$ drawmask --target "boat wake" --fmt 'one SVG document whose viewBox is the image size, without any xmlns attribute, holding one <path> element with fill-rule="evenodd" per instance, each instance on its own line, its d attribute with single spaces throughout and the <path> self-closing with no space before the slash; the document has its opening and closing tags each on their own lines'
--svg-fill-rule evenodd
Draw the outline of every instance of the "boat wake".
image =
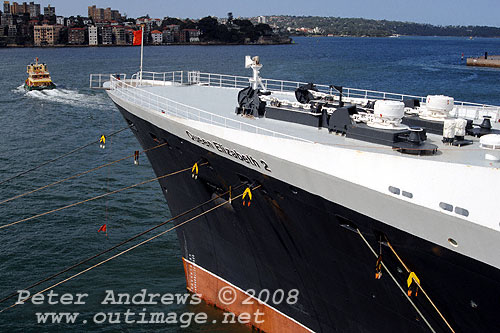
<svg viewBox="0 0 500 333">
<path fill-rule="evenodd" d="M 23 84 L 13 90 L 14 92 L 23 94 L 28 97 L 45 101 L 71 105 L 74 106 L 89 107 L 101 109 L 108 108 L 109 106 L 109 101 L 103 95 L 83 94 L 75 90 L 72 90 L 60 88 L 48 90 L 35 91 L 37 90 L 30 91 L 26 91 Z"/>
</svg>

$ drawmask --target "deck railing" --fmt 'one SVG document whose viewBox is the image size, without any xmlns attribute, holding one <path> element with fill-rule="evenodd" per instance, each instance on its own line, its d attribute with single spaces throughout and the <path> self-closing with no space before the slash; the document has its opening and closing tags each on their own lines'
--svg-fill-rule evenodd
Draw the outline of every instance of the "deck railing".
<svg viewBox="0 0 500 333">
<path fill-rule="evenodd" d="M 120 80 L 126 80 L 127 75 L 122 73 L 118 74 L 114 73 L 116 74 L 90 74 L 90 76 L 89 85 L 91 89 L 105 89 L 104 87 L 104 83 L 110 81 L 112 77 L 114 77 Z"/>
<path fill-rule="evenodd" d="M 158 85 L 158 83 L 169 83 L 174 82 L 179 83 L 183 83 L 184 71 L 156 72 L 152 72 L 142 71 L 142 85 Z M 140 72 L 139 72 L 132 75 L 131 80 L 141 80 L 141 76 Z"/>
<path fill-rule="evenodd" d="M 174 71 L 170 72 L 143 72 L 141 81 L 139 73 L 134 74 L 129 81 L 136 85 L 140 84 L 144 86 L 163 85 L 175 83 L 184 84 L 196 84 L 210 86 L 241 89 L 250 86 L 250 77 L 208 73 L 197 71 L 190 71 L 185 73 L 182 71 Z M 343 98 L 360 103 L 365 103 L 370 100 L 394 100 L 403 101 L 410 98 L 417 99 L 421 104 L 425 104 L 426 97 L 419 96 L 345 87 L 343 89 Z M 500 121 L 500 107 L 491 105 L 458 101 L 455 101 L 455 107 L 450 115 L 457 117 L 462 117 L 468 119 L 480 120 L 485 116 L 490 116 L 492 121 L 496 122 Z M 292 81 L 267 79 L 263 78 L 262 82 L 266 89 L 276 92 L 291 92 L 307 82 L 298 82 Z M 91 74 L 90 81 L 91 87 L 103 88 L 102 87 L 104 81 L 109 81 L 112 76 L 123 81 L 126 77 L 125 74 Z M 334 92 L 332 86 L 317 84 L 316 88 L 321 92 L 330 94 Z"/>
<path fill-rule="evenodd" d="M 188 73 L 188 83 L 230 88 L 244 88 L 250 85 L 250 77 L 227 75 L 192 71 Z M 421 96 L 393 93 L 362 89 L 343 87 L 343 98 L 352 99 L 363 101 L 374 100 L 392 100 L 403 101 L 407 99 L 416 99 L 423 105 L 426 101 L 426 97 Z M 470 119 L 481 119 L 485 116 L 490 116 L 494 122 L 500 121 L 500 107 L 491 105 L 458 101 L 455 101 L 455 108 L 452 115 L 456 117 L 462 117 Z M 296 82 L 292 81 L 267 79 L 263 78 L 262 81 L 267 90 L 278 92 L 292 92 L 302 85 L 306 84 L 306 82 Z M 330 94 L 335 91 L 331 86 L 318 84 L 315 87 L 321 92 Z"/>
<path fill-rule="evenodd" d="M 185 119 L 199 121 L 228 128 L 276 137 L 285 138 L 307 142 L 311 141 L 301 138 L 274 131 L 222 116 L 181 103 L 153 93 L 143 88 L 139 83 L 139 79 L 120 80 L 111 75 L 109 89 L 113 90 L 112 94 L 124 100 L 137 106 L 143 107 L 160 113 Z M 180 82 L 170 81 L 171 84 L 180 84 Z"/>
</svg>

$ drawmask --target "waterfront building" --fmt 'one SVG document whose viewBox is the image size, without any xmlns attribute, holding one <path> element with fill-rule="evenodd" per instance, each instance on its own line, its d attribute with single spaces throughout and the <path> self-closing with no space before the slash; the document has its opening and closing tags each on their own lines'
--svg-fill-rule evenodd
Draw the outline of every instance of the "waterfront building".
<svg viewBox="0 0 500 333">
<path fill-rule="evenodd" d="M 58 39 L 59 35 L 60 28 L 59 26 L 51 25 L 43 24 L 45 25 L 40 25 L 34 26 L 34 46 L 51 46 L 55 45 Z"/>
<path fill-rule="evenodd" d="M 174 32 L 172 30 L 165 28 L 163 31 L 163 42 L 166 43 L 174 43 Z"/>
<path fill-rule="evenodd" d="M 3 13 L 1 17 L 1 25 L 4 26 L 13 25 L 14 23 L 14 19 L 12 14 L 8 13 Z"/>
<path fill-rule="evenodd" d="M 151 32 L 152 39 L 152 43 L 156 45 L 158 45 L 162 44 L 163 40 L 163 36 L 162 32 L 158 30 L 155 30 Z"/>
<path fill-rule="evenodd" d="M 21 7 L 17 2 L 13 2 L 10 8 L 11 14 L 16 15 L 20 14 Z"/>
<path fill-rule="evenodd" d="M 65 26 L 66 25 L 65 18 L 62 16 L 56 16 L 56 24 Z"/>
<path fill-rule="evenodd" d="M 126 29 L 125 27 L 125 32 L 126 44 L 128 45 L 132 45 L 133 43 L 134 36 L 134 32 L 135 30 L 129 27 L 127 27 Z"/>
<path fill-rule="evenodd" d="M 18 29 L 17 31 L 17 26 L 15 25 L 9 25 L 8 28 L 8 37 L 16 37 L 17 35 Z"/>
<path fill-rule="evenodd" d="M 88 27 L 89 44 L 90 46 L 94 46 L 98 45 L 98 28 L 95 26 L 92 26 Z"/>
<path fill-rule="evenodd" d="M 85 36 L 86 28 L 69 28 L 68 33 L 68 43 L 72 45 L 81 45 L 85 44 L 86 40 Z"/>
<path fill-rule="evenodd" d="M 126 39 L 125 28 L 122 26 L 114 26 L 113 28 L 113 32 L 114 40 L 116 45 L 125 45 L 127 44 Z"/>
<path fill-rule="evenodd" d="M 50 3 L 47 7 L 44 7 L 44 16 L 48 16 L 49 17 L 57 15 L 55 13 L 55 7 L 51 7 Z"/>
<path fill-rule="evenodd" d="M 8 1 L 4 1 L 3 8 L 3 13 L 5 14 L 9 14 L 11 13 L 11 9 L 10 2 Z"/>
<path fill-rule="evenodd" d="M 112 20 L 116 20 L 120 21 L 122 19 L 121 15 L 118 10 L 111 10 L 111 18 Z"/>
<path fill-rule="evenodd" d="M 34 18 L 40 16 L 40 4 L 35 4 L 34 2 L 30 2 L 29 5 L 29 10 L 30 18 Z"/>
<path fill-rule="evenodd" d="M 173 41 L 171 42 L 180 42 L 181 38 L 180 37 L 180 26 L 178 25 L 168 25 L 165 27 L 171 31 L 173 36 Z"/>
<path fill-rule="evenodd" d="M 112 45 L 113 43 L 113 31 L 111 26 L 105 26 L 101 28 L 101 32 L 102 44 L 105 45 Z"/>
<path fill-rule="evenodd" d="M 88 6 L 88 17 L 93 19 L 94 21 L 99 20 L 111 21 L 113 20 L 120 21 L 121 19 L 121 15 L 118 10 L 114 10 L 109 7 L 104 9 L 105 8 L 97 8 L 96 5 L 91 5 L 93 6 Z"/>
<path fill-rule="evenodd" d="M 104 20 L 109 21 L 111 21 L 112 20 L 111 15 L 111 8 L 109 7 L 105 9 L 104 10 Z"/>
<path fill-rule="evenodd" d="M 257 22 L 260 24 L 266 24 L 266 17 L 264 16 L 260 16 L 257 18 Z"/>
<path fill-rule="evenodd" d="M 193 43 L 194 42 L 199 42 L 200 40 L 199 38 L 201 34 L 200 30 L 196 29 L 184 29 L 183 28 L 182 33 L 185 37 L 185 42 Z"/>
</svg>

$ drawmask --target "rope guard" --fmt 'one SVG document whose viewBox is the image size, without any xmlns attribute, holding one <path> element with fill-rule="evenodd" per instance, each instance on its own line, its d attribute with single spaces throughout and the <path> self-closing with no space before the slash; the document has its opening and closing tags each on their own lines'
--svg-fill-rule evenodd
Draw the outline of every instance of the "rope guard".
<svg viewBox="0 0 500 333">
<path fill-rule="evenodd" d="M 376 262 L 375 273 L 375 279 L 379 280 L 382 276 L 382 255 L 380 254 Z"/>
<path fill-rule="evenodd" d="M 100 148 L 104 149 L 105 147 L 105 143 L 106 139 L 105 135 L 102 135 L 100 138 L 99 142 L 100 144 Z"/>
<path fill-rule="evenodd" d="M 411 295 L 417 296 L 418 292 L 418 285 L 420 285 L 420 281 L 414 272 L 410 272 L 409 276 L 407 280 L 408 290 L 408 296 L 413 296 Z"/>
<path fill-rule="evenodd" d="M 139 165 L 139 151 L 135 151 L 134 154 L 134 163 L 135 165 Z"/>
<path fill-rule="evenodd" d="M 193 166 L 191 172 L 192 170 L 192 177 L 193 179 L 197 179 L 198 177 L 199 168 L 198 167 L 198 163 L 195 163 Z"/>
<path fill-rule="evenodd" d="M 247 206 L 250 207 L 252 198 L 252 195 L 250 187 L 247 187 L 244 192 L 242 198 L 243 202 L 243 206 L 245 206 L 246 202 L 246 197 L 248 194 L 248 202 Z"/>
</svg>

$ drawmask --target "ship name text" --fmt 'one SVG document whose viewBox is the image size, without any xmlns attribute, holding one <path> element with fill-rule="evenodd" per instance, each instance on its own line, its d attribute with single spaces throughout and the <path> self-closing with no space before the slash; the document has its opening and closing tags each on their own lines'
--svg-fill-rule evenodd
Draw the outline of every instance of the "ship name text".
<svg viewBox="0 0 500 333">
<path fill-rule="evenodd" d="M 220 152 L 228 155 L 236 159 L 238 159 L 256 167 L 260 168 L 264 168 L 266 171 L 271 172 L 271 170 L 266 162 L 262 159 L 259 161 L 250 155 L 241 153 L 235 149 L 229 148 L 215 141 L 211 141 L 203 138 L 188 131 L 186 131 L 187 136 L 192 140 L 202 145 L 203 145 L 212 150 L 216 150 Z"/>
</svg>

